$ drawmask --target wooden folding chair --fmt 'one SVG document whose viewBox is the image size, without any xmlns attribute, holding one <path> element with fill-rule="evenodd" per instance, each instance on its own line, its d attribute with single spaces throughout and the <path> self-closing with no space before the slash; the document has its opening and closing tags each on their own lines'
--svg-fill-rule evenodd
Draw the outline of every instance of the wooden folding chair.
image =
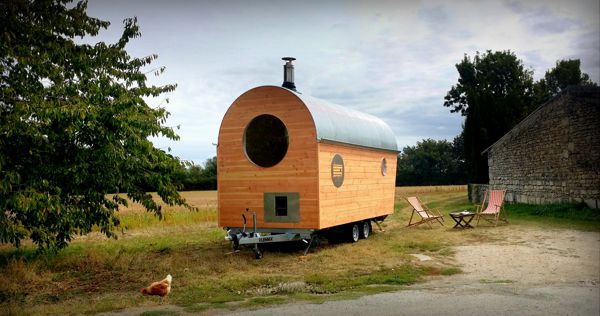
<svg viewBox="0 0 600 316">
<path fill-rule="evenodd" d="M 476 211 L 477 221 L 478 225 L 481 218 L 497 226 L 499 220 L 500 220 L 508 224 L 506 211 L 502 212 L 504 209 L 503 207 L 506 190 L 488 190 L 485 194 L 481 205 L 477 207 L 477 213 Z M 487 206 L 484 210 L 486 199 L 488 200 Z"/>
<path fill-rule="evenodd" d="M 444 226 L 443 221 L 443 217 L 439 211 L 429 209 L 422 203 L 418 197 L 407 197 L 406 199 L 413 208 L 413 212 L 411 213 L 411 217 L 407 227 L 417 226 L 426 223 L 431 227 L 432 227 L 431 221 L 432 222 L 438 221 L 437 222 Z M 416 222 L 413 222 L 413 218 L 415 218 Z M 419 216 L 421 219 L 417 220 Z M 416 213 L 418 216 L 415 216 Z"/>
</svg>

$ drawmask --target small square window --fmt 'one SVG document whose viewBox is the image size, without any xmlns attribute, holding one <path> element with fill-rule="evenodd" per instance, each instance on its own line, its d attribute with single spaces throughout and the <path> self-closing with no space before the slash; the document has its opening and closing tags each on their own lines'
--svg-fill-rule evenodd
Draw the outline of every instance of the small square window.
<svg viewBox="0 0 600 316">
<path fill-rule="evenodd" d="M 288 214 L 288 203 L 287 196 L 275 196 L 275 215 L 278 216 L 287 216 Z"/>
</svg>

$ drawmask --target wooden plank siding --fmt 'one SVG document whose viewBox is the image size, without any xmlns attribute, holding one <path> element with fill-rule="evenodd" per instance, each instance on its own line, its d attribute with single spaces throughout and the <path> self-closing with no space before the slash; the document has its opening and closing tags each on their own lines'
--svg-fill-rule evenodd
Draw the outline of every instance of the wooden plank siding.
<svg viewBox="0 0 600 316">
<path fill-rule="evenodd" d="M 394 210 L 395 179 L 397 154 L 393 152 L 354 147 L 337 144 L 319 143 L 319 189 L 320 229 L 380 216 L 392 214 Z M 341 155 L 344 163 L 344 180 L 342 185 L 338 188 L 334 186 L 331 176 L 331 163 L 335 154 Z M 381 175 L 381 162 L 384 157 L 387 162 L 387 175 Z"/>
<path fill-rule="evenodd" d="M 225 115 L 220 128 L 217 152 L 218 184 L 218 222 L 220 227 L 241 227 L 243 223 L 241 216 L 247 208 L 256 212 L 258 228 L 269 228 L 321 229 L 393 213 L 397 154 L 389 151 L 364 148 L 340 144 L 318 143 L 316 128 L 311 114 L 305 104 L 291 92 L 277 87 L 257 87 L 243 94 L 233 103 Z M 289 142 L 288 150 L 282 161 L 272 167 L 267 168 L 259 167 L 247 159 L 243 146 L 244 131 L 251 120 L 262 114 L 270 114 L 279 118 L 287 127 Z M 264 222 L 264 192 L 299 192 L 300 221 L 296 223 Z M 331 163 L 335 154 L 340 154 L 344 162 L 344 181 L 339 188 L 334 186 L 331 175 Z M 384 157 L 387 161 L 387 176 L 381 174 L 381 162 Z M 245 216 L 251 221 L 250 213 Z"/>
<path fill-rule="evenodd" d="M 318 194 L 318 158 L 315 126 L 310 113 L 306 107 L 296 96 L 277 87 L 259 87 L 242 94 L 231 106 L 225 115 L 220 128 L 217 152 L 218 184 L 218 205 L 219 211 L 218 222 L 220 227 L 241 227 L 243 223 L 241 215 L 248 208 L 256 212 L 258 228 L 296 228 L 313 229 L 319 227 Z M 283 160 L 274 166 L 267 168 L 259 167 L 248 160 L 243 147 L 243 135 L 246 127 L 253 118 L 263 114 L 270 114 L 279 118 L 287 128 L 289 141 L 288 150 Z M 264 192 L 299 192 L 300 200 L 300 221 L 296 223 L 264 223 Z M 247 215 L 249 221 L 248 225 L 251 226 L 251 217 Z"/>
</svg>

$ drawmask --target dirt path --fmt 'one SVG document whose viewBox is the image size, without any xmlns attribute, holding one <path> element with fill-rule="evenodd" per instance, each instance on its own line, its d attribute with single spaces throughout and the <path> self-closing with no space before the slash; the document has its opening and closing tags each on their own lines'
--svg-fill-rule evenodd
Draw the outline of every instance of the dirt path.
<svg viewBox="0 0 600 316">
<path fill-rule="evenodd" d="M 422 315 L 445 314 L 478 315 L 486 314 L 497 315 L 600 315 L 600 233 L 565 230 L 542 230 L 534 228 L 508 226 L 490 230 L 499 241 L 475 245 L 456 246 L 455 260 L 464 273 L 448 277 L 441 277 L 410 287 L 406 290 L 363 297 L 355 300 L 327 302 L 323 304 L 293 304 L 252 311 L 240 311 L 229 315 L 369 315 Z"/>
<path fill-rule="evenodd" d="M 470 283 L 483 280 L 494 282 L 501 281 L 513 282 L 517 285 L 526 285 L 577 284 L 599 285 L 600 277 L 600 233 L 565 230 L 542 230 L 527 228 L 507 227 L 498 227 L 497 233 L 505 236 L 505 240 L 491 244 L 485 244 L 456 247 L 456 254 L 455 259 L 466 273 L 447 278 L 442 282 L 459 283 Z"/>
<path fill-rule="evenodd" d="M 456 315 L 600 315 L 600 233 L 526 227 L 512 225 L 488 230 L 491 238 L 498 241 L 455 247 L 454 263 L 460 266 L 464 273 L 451 276 L 438 277 L 424 283 L 413 285 L 402 291 L 367 296 L 353 300 L 328 302 L 321 304 L 291 304 L 256 310 L 242 310 L 234 312 L 220 310 L 208 311 L 209 315 L 285 315 L 425 315 L 444 314 Z M 162 306 L 151 311 L 160 310 L 177 314 L 185 314 L 182 308 L 175 306 Z M 137 315 L 147 310 L 139 308 L 108 315 Z"/>
</svg>

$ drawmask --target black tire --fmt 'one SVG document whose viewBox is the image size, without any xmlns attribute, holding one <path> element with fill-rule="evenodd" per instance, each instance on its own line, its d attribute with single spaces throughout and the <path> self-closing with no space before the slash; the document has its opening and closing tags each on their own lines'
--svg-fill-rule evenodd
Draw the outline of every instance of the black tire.
<svg viewBox="0 0 600 316">
<path fill-rule="evenodd" d="M 321 240 L 320 240 L 319 236 L 314 236 L 314 238 L 311 238 L 312 244 L 311 242 L 311 247 L 317 247 L 321 244 Z"/>
<path fill-rule="evenodd" d="M 369 219 L 361 223 L 360 237 L 364 239 L 366 239 L 370 236 L 372 231 L 372 227 Z"/>
<path fill-rule="evenodd" d="M 360 231 L 359 226 L 357 223 L 353 223 L 348 226 L 349 227 L 347 235 L 349 240 L 349 242 L 353 243 L 358 241 L 360 237 Z"/>
</svg>

